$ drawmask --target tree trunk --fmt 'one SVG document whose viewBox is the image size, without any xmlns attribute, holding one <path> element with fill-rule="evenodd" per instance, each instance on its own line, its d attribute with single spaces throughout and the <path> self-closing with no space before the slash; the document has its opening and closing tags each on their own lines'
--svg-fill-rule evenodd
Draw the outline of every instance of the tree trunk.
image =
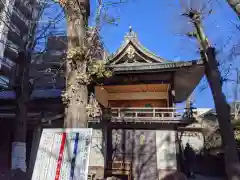
<svg viewBox="0 0 240 180">
<path fill-rule="evenodd" d="M 88 101 L 88 92 L 87 85 L 83 81 L 81 84 L 77 78 L 80 75 L 86 75 L 87 71 L 87 60 L 83 59 L 80 61 L 76 61 L 74 66 L 72 60 L 68 59 L 66 63 L 66 94 L 70 97 L 67 101 L 65 112 L 64 127 L 69 128 L 82 128 L 87 126 L 87 109 L 86 109 Z M 68 37 L 68 49 L 78 48 L 78 47 L 82 48 L 85 43 L 87 23 L 88 12 L 89 8 L 89 4 L 88 0 L 77 0 L 77 4 L 74 0 L 68 0 L 63 4 L 66 15 L 68 25 L 67 29 Z"/>
<path fill-rule="evenodd" d="M 75 92 L 74 92 L 70 89 L 69 91 L 67 88 L 67 93 L 71 94 L 71 98 L 72 97 L 70 101 L 67 105 L 65 112 L 64 127 L 69 128 L 80 128 L 87 127 L 87 113 L 86 108 L 88 100 L 88 90 L 86 85 L 79 85 L 79 87 L 77 87 Z M 73 77 L 69 77 L 74 79 L 74 75 L 71 76 Z"/>
<path fill-rule="evenodd" d="M 16 120 L 13 126 L 14 126 L 13 136 L 12 149 L 12 169 L 20 169 L 24 172 L 26 172 L 26 142 L 27 120 L 27 105 L 29 94 L 29 80 L 28 76 L 29 74 L 29 70 L 26 53 L 20 52 L 17 59 L 18 67 L 18 71 L 16 74 L 15 88 L 17 104 L 16 111 Z"/>
<path fill-rule="evenodd" d="M 201 55 L 204 62 L 205 70 L 205 74 L 207 78 L 213 97 L 215 105 L 221 135 L 222 139 L 225 156 L 225 169 L 227 176 L 229 180 L 240 180 L 239 172 L 240 172 L 238 168 L 240 168 L 239 159 L 236 147 L 236 144 L 232 127 L 230 117 L 230 108 L 226 100 L 226 98 L 222 91 L 222 86 L 221 75 L 218 69 L 218 63 L 215 56 L 215 49 L 210 46 L 207 38 L 205 34 L 201 25 L 201 15 L 195 12 L 190 10 L 190 11 L 184 14 L 189 18 L 190 18 L 196 30 L 193 35 L 197 38 L 201 48 Z"/>
<path fill-rule="evenodd" d="M 236 13 L 238 16 L 239 18 L 240 16 L 240 0 L 227 0 L 227 2 L 230 6 Z"/>
<path fill-rule="evenodd" d="M 225 167 L 228 179 L 231 180 L 235 180 L 240 179 L 240 174 L 239 167 L 240 169 L 239 159 L 236 147 L 236 142 L 235 142 L 233 130 L 231 125 L 230 114 L 230 108 L 222 91 L 221 76 L 219 70 L 218 71 L 217 61 L 215 57 L 215 49 L 211 47 L 210 46 L 207 50 L 206 55 L 208 59 L 208 63 L 205 63 L 205 73 L 214 99 L 220 130 L 221 135 L 225 154 Z"/>
</svg>

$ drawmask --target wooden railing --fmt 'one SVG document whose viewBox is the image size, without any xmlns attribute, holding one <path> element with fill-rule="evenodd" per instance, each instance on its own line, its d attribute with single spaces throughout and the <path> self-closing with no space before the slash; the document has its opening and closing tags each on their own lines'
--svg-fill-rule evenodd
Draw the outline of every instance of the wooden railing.
<svg viewBox="0 0 240 180">
<path fill-rule="evenodd" d="M 174 121 L 193 118 L 193 116 L 192 109 L 178 108 L 173 108 L 169 107 L 165 108 L 151 108 L 144 107 L 140 108 L 111 108 L 110 113 L 111 111 L 111 119 L 118 120 L 133 120 L 134 118 L 134 121 L 152 120 L 159 121 Z"/>
<path fill-rule="evenodd" d="M 107 175 L 111 177 L 112 176 L 123 176 L 127 177 L 128 180 L 132 180 L 131 176 L 132 164 L 131 162 L 119 161 L 109 161 L 107 164 L 107 170 L 106 168 Z"/>
<path fill-rule="evenodd" d="M 184 108 L 176 108 L 168 107 L 164 108 L 160 107 L 152 108 L 145 107 L 137 108 L 133 107 L 131 108 L 113 107 L 115 108 L 105 109 L 104 110 L 102 114 L 103 116 L 99 117 L 89 118 L 88 122 L 99 122 L 103 119 L 113 122 L 126 123 L 163 123 L 161 122 L 172 123 L 170 122 L 177 123 L 181 122 L 185 123 L 187 121 L 192 120 L 194 119 L 193 114 L 193 110 L 192 108 L 188 109 Z"/>
<path fill-rule="evenodd" d="M 116 161 L 110 161 L 112 162 L 108 162 L 107 165 L 107 169 L 112 170 L 118 170 L 131 171 L 131 162 Z"/>
</svg>

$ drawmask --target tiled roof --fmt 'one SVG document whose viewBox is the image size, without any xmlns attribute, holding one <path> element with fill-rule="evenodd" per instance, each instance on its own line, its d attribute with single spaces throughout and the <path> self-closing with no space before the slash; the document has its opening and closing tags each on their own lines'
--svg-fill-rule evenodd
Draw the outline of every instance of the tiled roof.
<svg viewBox="0 0 240 180">
<path fill-rule="evenodd" d="M 235 104 L 236 102 L 237 109 L 240 105 L 240 101 L 238 101 L 230 103 L 229 104 L 229 105 L 231 109 L 231 113 L 234 113 L 235 109 Z M 213 108 L 203 114 L 201 115 L 205 116 L 211 114 L 217 115 L 216 114 L 216 110 L 217 109 Z"/>
</svg>

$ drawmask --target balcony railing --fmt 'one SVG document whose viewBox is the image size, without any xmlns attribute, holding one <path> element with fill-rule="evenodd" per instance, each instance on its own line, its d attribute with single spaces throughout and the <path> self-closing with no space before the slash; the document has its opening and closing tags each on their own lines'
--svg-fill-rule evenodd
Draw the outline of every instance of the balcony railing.
<svg viewBox="0 0 240 180">
<path fill-rule="evenodd" d="M 168 108 L 149 108 L 145 107 L 137 108 L 122 108 L 118 107 L 120 108 L 111 108 L 110 112 L 112 121 L 138 122 L 143 122 L 143 121 L 147 122 L 147 121 L 151 122 L 164 121 L 179 121 L 193 118 L 193 116 L 192 109 L 178 108 L 166 107 Z"/>
<path fill-rule="evenodd" d="M 91 117 L 90 119 L 90 116 L 88 122 L 100 122 L 101 120 L 102 119 L 110 121 L 114 123 L 166 123 L 179 123 L 194 120 L 193 112 L 193 108 L 188 109 L 184 108 L 176 108 L 168 107 L 164 108 L 160 107 L 152 108 L 143 107 L 139 108 L 130 108 L 114 107 L 116 108 L 105 109 L 103 113 L 99 113 Z"/>
</svg>

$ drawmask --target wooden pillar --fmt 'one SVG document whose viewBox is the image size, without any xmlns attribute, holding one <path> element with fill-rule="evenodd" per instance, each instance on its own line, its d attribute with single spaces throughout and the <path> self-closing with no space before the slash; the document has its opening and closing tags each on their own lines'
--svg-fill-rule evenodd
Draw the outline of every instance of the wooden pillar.
<svg viewBox="0 0 240 180">
<path fill-rule="evenodd" d="M 109 123 L 110 113 L 110 109 L 108 108 L 103 108 L 103 117 L 102 121 L 103 125 L 103 137 L 104 143 L 103 141 L 104 149 L 104 178 L 107 178 L 107 170 L 108 162 L 111 161 L 112 161 L 112 133 L 111 124 Z"/>
<path fill-rule="evenodd" d="M 103 138 L 104 152 L 104 168 L 108 167 L 107 166 L 107 148 L 108 140 L 107 142 L 108 138 L 107 139 L 108 132 L 107 131 L 107 127 L 108 126 L 104 125 L 103 130 Z"/>
<path fill-rule="evenodd" d="M 181 135 L 179 139 L 178 125 L 174 125 L 175 133 L 176 133 L 175 135 L 176 151 L 177 166 L 177 170 L 181 172 L 183 172 L 184 168 L 183 170 L 183 162 L 184 164 L 183 159 L 183 154 L 182 154 L 183 152 L 181 142 Z"/>
<path fill-rule="evenodd" d="M 105 126 L 106 139 L 106 143 L 105 141 L 106 146 L 105 151 L 106 149 L 105 154 L 106 152 L 105 157 L 105 170 L 104 177 L 106 178 L 107 176 L 108 162 L 111 162 L 112 160 L 112 154 L 113 150 L 112 145 L 112 129 L 109 125 L 105 125 L 106 127 Z"/>
<path fill-rule="evenodd" d="M 175 73 L 174 72 L 171 74 L 170 87 L 168 92 L 169 98 L 169 105 L 168 103 L 169 107 L 173 107 L 174 106 L 175 98 L 175 88 L 174 77 Z"/>
<path fill-rule="evenodd" d="M 33 171 L 36 158 L 39 145 L 41 137 L 42 132 L 42 128 L 43 127 L 39 126 L 34 130 L 33 135 L 33 136 L 31 148 L 30 158 L 28 172 L 28 177 L 31 178 Z"/>
</svg>

